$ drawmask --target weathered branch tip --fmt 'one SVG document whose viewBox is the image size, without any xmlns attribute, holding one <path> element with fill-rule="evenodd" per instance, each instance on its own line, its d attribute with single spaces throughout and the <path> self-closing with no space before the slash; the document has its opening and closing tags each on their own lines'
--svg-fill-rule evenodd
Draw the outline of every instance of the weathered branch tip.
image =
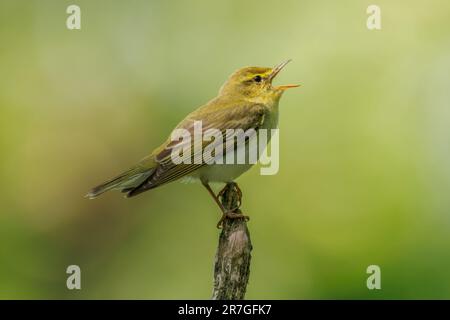
<svg viewBox="0 0 450 320">
<path fill-rule="evenodd" d="M 247 285 L 249 278 L 251 254 L 252 246 L 245 218 L 231 219 L 226 218 L 223 222 L 214 264 L 214 285 L 212 297 L 213 300 L 240 300 L 244 299 Z M 222 203 L 226 209 L 232 210 L 240 206 L 241 196 L 240 191 L 236 183 L 232 182 L 227 184 L 220 194 Z M 241 213 L 239 209 L 235 209 L 234 213 Z"/>
</svg>

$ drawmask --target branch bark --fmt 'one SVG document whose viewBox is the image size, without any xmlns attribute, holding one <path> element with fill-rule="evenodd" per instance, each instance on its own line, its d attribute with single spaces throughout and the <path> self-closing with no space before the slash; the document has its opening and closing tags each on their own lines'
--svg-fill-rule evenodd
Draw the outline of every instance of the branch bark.
<svg viewBox="0 0 450 320">
<path fill-rule="evenodd" d="M 227 219 L 223 221 L 221 233 L 219 237 L 219 242 L 215 258 L 214 273 L 214 285 L 212 297 L 213 300 L 240 300 L 244 299 L 249 278 L 252 246 L 249 233 L 245 219 L 241 218 L 237 219 Z M 227 184 L 221 194 L 221 201 L 226 209 L 232 210 L 240 205 L 240 191 L 236 183 L 232 182 Z M 241 213 L 238 208 L 234 213 Z"/>
</svg>

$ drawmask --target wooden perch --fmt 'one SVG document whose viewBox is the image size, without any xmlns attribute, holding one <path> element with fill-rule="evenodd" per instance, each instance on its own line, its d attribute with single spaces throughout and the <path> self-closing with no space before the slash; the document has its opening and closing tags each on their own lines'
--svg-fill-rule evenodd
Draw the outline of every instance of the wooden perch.
<svg viewBox="0 0 450 320">
<path fill-rule="evenodd" d="M 249 278 L 251 254 L 252 246 L 245 218 L 233 219 L 226 218 L 223 222 L 215 259 L 214 272 L 214 285 L 212 297 L 213 300 L 240 300 L 244 299 L 247 285 Z M 221 201 L 225 208 L 231 210 L 240 206 L 240 191 L 236 183 L 232 182 L 227 184 L 221 194 Z M 233 212 L 241 213 L 238 208 Z"/>
</svg>

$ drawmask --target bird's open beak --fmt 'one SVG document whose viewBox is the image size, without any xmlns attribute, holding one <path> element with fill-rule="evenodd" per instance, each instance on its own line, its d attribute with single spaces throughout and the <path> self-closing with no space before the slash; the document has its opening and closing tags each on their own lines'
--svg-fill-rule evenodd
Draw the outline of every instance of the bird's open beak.
<svg viewBox="0 0 450 320">
<path fill-rule="evenodd" d="M 278 74 L 291 60 L 292 59 L 289 59 L 285 61 L 273 68 L 272 72 L 269 76 L 269 81 L 272 82 L 272 81 Z M 293 84 L 290 84 L 286 85 L 282 85 L 274 87 L 275 90 L 286 90 L 290 88 L 293 88 L 301 86 L 299 85 Z"/>
</svg>

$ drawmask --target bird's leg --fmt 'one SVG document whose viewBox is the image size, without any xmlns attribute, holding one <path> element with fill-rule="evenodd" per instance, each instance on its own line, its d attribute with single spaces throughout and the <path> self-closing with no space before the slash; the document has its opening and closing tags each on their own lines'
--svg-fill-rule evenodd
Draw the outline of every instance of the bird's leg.
<svg viewBox="0 0 450 320">
<path fill-rule="evenodd" d="M 232 219 L 243 218 L 247 220 L 248 222 L 249 218 L 249 217 L 243 215 L 238 208 L 240 207 L 238 207 L 233 210 L 226 209 L 222 203 L 220 201 L 218 196 L 216 196 L 214 192 L 209 185 L 207 181 L 201 180 L 201 181 L 203 185 L 208 191 L 222 211 L 222 216 L 218 223 L 217 224 L 217 228 L 221 228 L 224 220 L 227 218 Z M 224 191 L 222 189 L 221 193 L 222 195 Z M 232 211 L 237 210 L 237 213 Z"/>
<path fill-rule="evenodd" d="M 223 205 L 220 201 L 218 196 L 215 195 L 214 191 L 213 191 L 207 181 L 201 180 L 201 181 L 203 185 L 207 190 L 211 196 L 212 196 L 214 200 L 220 208 L 224 214 L 227 211 Z"/>
<path fill-rule="evenodd" d="M 219 196 L 216 196 L 214 192 L 211 188 L 207 181 L 201 180 L 201 181 L 203 185 L 207 190 L 217 204 L 220 208 L 222 212 L 222 216 L 218 223 L 217 224 L 217 228 L 221 228 L 223 222 L 230 213 L 229 212 L 223 205 L 220 201 L 218 197 Z"/>
</svg>

